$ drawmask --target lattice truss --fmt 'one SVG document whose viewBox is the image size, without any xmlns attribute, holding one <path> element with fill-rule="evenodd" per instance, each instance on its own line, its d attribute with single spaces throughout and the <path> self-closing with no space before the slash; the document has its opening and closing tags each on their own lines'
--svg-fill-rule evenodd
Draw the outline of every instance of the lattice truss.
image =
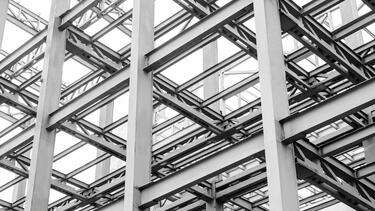
<svg viewBox="0 0 375 211">
<path fill-rule="evenodd" d="M 147 54 L 148 64 L 144 71 L 153 72 L 154 96 L 152 182 L 140 188 L 147 197 L 142 198 L 141 208 L 154 206 L 154 210 L 205 210 L 206 203 L 215 199 L 224 203 L 224 210 L 269 210 L 266 165 L 264 152 L 253 2 L 241 0 L 156 0 L 155 41 L 156 48 Z M 371 141 L 375 131 L 373 120 L 375 96 L 374 68 L 375 60 L 375 2 L 370 0 L 357 1 L 325 0 L 302 1 L 280 0 L 280 12 L 289 102 L 291 115 L 281 121 L 285 131 L 284 144 L 289 144 L 294 150 L 298 181 L 298 192 L 301 210 L 319 210 L 340 202 L 359 210 L 375 210 L 375 184 L 372 176 L 375 172 L 375 159 L 371 152 Z M 129 74 L 132 25 L 132 0 L 83 0 L 78 2 L 72 1 L 71 9 L 62 14 L 59 30 L 66 30 L 66 50 L 59 108 L 49 114 L 48 130 L 57 129 L 49 204 L 49 210 L 96 210 L 114 203 L 123 203 L 125 176 L 129 94 Z M 0 76 L 0 206 L 6 210 L 24 210 L 26 197 L 25 190 L 33 157 L 31 154 L 46 46 L 48 21 L 13 0 L 9 0 L 5 26 L 25 35 L 23 40 L 11 40 L 17 47 L 7 48 L 6 38 L 1 51 Z M 207 63 L 207 58 L 218 52 L 217 61 Z M 12 36 L 5 29 L 4 38 Z"/>
</svg>

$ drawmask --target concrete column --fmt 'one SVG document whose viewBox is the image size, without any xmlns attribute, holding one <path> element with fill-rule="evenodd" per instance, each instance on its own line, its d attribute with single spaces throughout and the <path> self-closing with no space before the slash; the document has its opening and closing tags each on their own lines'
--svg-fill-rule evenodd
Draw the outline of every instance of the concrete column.
<svg viewBox="0 0 375 211">
<path fill-rule="evenodd" d="M 291 146 L 286 146 L 281 143 L 284 137 L 284 133 L 281 124 L 278 122 L 289 115 L 289 109 L 286 85 L 285 68 L 284 58 L 282 48 L 281 31 L 278 0 L 254 0 L 255 20 L 260 81 L 262 111 L 263 127 L 268 184 L 270 203 L 270 210 L 287 211 L 295 211 L 299 210 L 299 204 L 297 192 L 297 184 L 295 163 L 293 150 Z"/>
<path fill-rule="evenodd" d="M 7 16 L 7 12 L 8 8 L 9 0 L 0 0 L 0 48 L 1 50 L 3 38 L 5 27 L 6 20 Z"/>
<path fill-rule="evenodd" d="M 143 70 L 146 64 L 145 54 L 152 50 L 154 45 L 154 1 L 146 0 L 133 0 L 133 17 L 132 38 L 131 55 L 130 78 L 130 94 L 129 99 L 127 153 L 126 174 L 125 197 L 124 210 L 129 211 L 134 211 L 143 210 L 139 208 L 141 196 L 139 187 L 149 182 L 151 175 L 151 158 L 153 109 L 152 73 L 147 73 Z"/>
<path fill-rule="evenodd" d="M 112 101 L 105 106 L 100 109 L 99 126 L 103 128 L 112 123 L 113 122 L 113 118 L 114 102 Z M 95 178 L 98 179 L 106 175 L 110 172 L 110 158 L 109 158 L 105 160 L 96 165 L 96 173 Z M 98 157 L 106 153 L 101 150 L 99 150 L 98 149 L 97 154 Z"/>
<path fill-rule="evenodd" d="M 356 0 L 346 0 L 340 4 L 341 16 L 343 25 L 344 24 L 346 24 L 354 20 L 355 19 L 359 17 L 356 2 Z M 353 49 L 362 45 L 363 43 L 363 38 L 361 30 L 356 32 L 350 35 L 345 38 L 345 42 L 347 45 Z"/>
<path fill-rule="evenodd" d="M 31 164 L 29 174 L 29 178 L 25 209 L 27 211 L 36 211 L 47 210 L 50 189 L 52 165 L 56 131 L 54 130 L 51 131 L 46 129 L 48 125 L 49 115 L 51 112 L 58 108 L 61 89 L 61 81 L 64 61 L 66 37 L 66 31 L 60 31 L 58 28 L 61 22 L 59 16 L 69 8 L 70 4 L 70 0 L 52 0 L 46 45 L 46 51 L 44 59 L 44 65 L 42 75 L 42 82 L 37 112 L 35 129 L 31 160 Z"/>
</svg>

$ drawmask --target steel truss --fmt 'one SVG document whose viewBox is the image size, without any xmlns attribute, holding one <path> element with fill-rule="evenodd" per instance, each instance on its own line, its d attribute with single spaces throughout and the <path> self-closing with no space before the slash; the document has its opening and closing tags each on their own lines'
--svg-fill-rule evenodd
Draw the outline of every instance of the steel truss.
<svg viewBox="0 0 375 211">
<path fill-rule="evenodd" d="M 125 11 L 121 5 L 132 0 L 82 0 L 72 8 L 68 8 L 69 0 L 52 0 L 50 22 L 13 0 L 0 0 L 0 40 L 2 40 L 6 20 L 33 36 L 13 52 L 0 51 L 4 58 L 0 61 L 0 117 L 12 124 L 0 131 L 0 167 L 12 171 L 16 177 L 0 185 L 0 193 L 13 188 L 17 196 L 10 201 L 0 199 L 0 207 L 11 210 L 143 210 L 152 207 L 157 211 L 180 210 L 269 210 L 278 206 L 282 210 L 297 210 L 298 202 L 300 210 L 319 210 L 341 202 L 357 210 L 375 210 L 375 163 L 373 138 L 375 134 L 374 116 L 375 92 L 375 32 L 370 31 L 375 19 L 375 1 L 364 0 L 357 6 L 353 0 L 314 0 L 301 7 L 292 0 L 233 0 L 223 5 L 220 0 L 173 0 L 181 9 L 154 27 L 154 4 L 144 0 L 134 0 L 133 9 Z M 204 71 L 180 84 L 165 76 L 164 71 L 200 49 L 207 53 L 203 55 Z M 97 148 L 98 154 L 96 158 L 69 172 L 59 172 L 51 166 L 87 145 Z M 61 77 L 64 62 L 72 61 L 89 70 L 87 74 L 70 84 L 62 84 Z M 115 30 L 133 40 L 117 51 L 100 40 Z M 68 134 L 80 141 L 57 153 L 53 154 L 55 136 L 59 133 Z M 130 95 L 129 114 L 113 120 L 114 102 L 125 95 Z M 239 51 L 218 62 L 217 42 L 221 39 L 228 41 Z M 259 71 L 230 72 L 249 59 L 259 60 Z M 228 87 L 219 87 L 219 81 L 231 74 L 240 74 L 242 79 Z M 78 174 L 96 168 L 95 181 L 89 183 L 77 178 Z M 292 51 L 282 53 L 280 40 L 290 37 L 295 44 Z M 334 27 L 332 14 L 338 10 L 350 19 Z M 50 188 L 65 195 L 50 203 L 47 200 Z M 107 24 L 90 36 L 86 30 L 102 20 Z M 99 125 L 86 117 L 100 111 Z M 115 158 L 123 163 L 110 171 L 110 160 Z M 225 102 L 234 98 L 240 102 L 238 108 L 233 108 Z M 366 33 L 373 37 L 365 44 L 360 33 Z M 177 114 L 171 117 L 165 114 L 165 109 L 173 109 Z M 170 39 L 154 48 L 156 42 L 170 36 Z M 369 11 L 358 17 L 358 11 L 366 7 Z M 307 61 L 314 67 L 308 70 L 302 63 Z M 353 15 L 344 11 L 352 5 Z M 251 24 L 256 18 L 255 31 Z M 25 194 L 26 178 L 29 185 Z M 203 98 L 197 93 L 204 90 Z M 128 137 L 123 135 L 126 129 Z"/>
</svg>

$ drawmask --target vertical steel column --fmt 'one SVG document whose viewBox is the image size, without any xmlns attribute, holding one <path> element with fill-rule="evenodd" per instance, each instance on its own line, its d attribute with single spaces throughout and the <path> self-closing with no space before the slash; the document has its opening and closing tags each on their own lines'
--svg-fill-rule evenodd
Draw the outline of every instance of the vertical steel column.
<svg viewBox="0 0 375 211">
<path fill-rule="evenodd" d="M 211 67 L 217 64 L 218 62 L 218 49 L 217 42 L 216 40 L 203 47 L 203 70 L 206 70 Z M 208 77 L 204 80 L 204 99 L 207 99 L 216 94 L 219 92 L 219 73 L 214 73 L 214 74 Z M 206 210 L 209 211 L 222 211 L 223 209 L 223 203 L 216 200 L 215 197 L 216 193 L 215 188 L 215 183 L 221 178 L 217 177 L 216 177 L 210 180 L 211 184 L 212 182 L 212 187 L 211 196 L 212 194 L 214 199 L 210 202 L 206 203 Z M 214 110 L 219 112 L 220 110 L 220 106 L 219 102 L 216 102 L 209 106 Z"/>
<path fill-rule="evenodd" d="M 346 0 L 340 4 L 341 14 L 343 24 L 346 24 L 354 20 L 359 17 L 358 12 L 357 5 L 355 0 Z M 363 141 L 363 143 L 365 158 L 366 162 L 369 163 L 375 162 L 375 138 L 373 137 Z M 360 46 L 364 43 L 363 38 L 362 31 L 358 31 L 354 33 L 345 38 L 345 43 L 350 47 L 354 49 L 355 48 Z M 367 109 L 364 111 L 368 114 L 370 123 L 373 123 L 373 120 L 375 108 L 374 106 L 372 106 Z M 374 181 L 375 181 L 375 176 L 370 176 L 369 178 Z"/>
<path fill-rule="evenodd" d="M 224 203 L 215 199 L 217 198 L 215 197 L 216 193 L 216 186 L 215 182 L 217 181 L 217 178 L 215 178 L 211 180 L 212 184 L 213 182 L 211 192 L 210 194 L 214 196 L 212 197 L 215 198 L 211 201 L 206 203 L 206 211 L 224 211 Z"/>
<path fill-rule="evenodd" d="M 370 163 L 375 162 L 375 137 L 370 137 L 372 138 L 367 139 L 362 142 L 364 149 L 365 159 L 366 163 Z M 370 123 L 374 123 L 375 113 L 375 106 L 372 106 L 364 111 L 368 114 L 369 120 Z M 373 181 L 375 181 L 375 175 L 374 175 L 367 177 Z"/>
<path fill-rule="evenodd" d="M 281 31 L 278 0 L 254 0 L 254 5 L 257 47 L 259 67 L 261 97 L 263 126 L 268 184 L 270 203 L 270 210 L 287 211 L 295 211 L 299 210 L 297 190 L 297 184 L 296 171 L 293 151 L 291 146 L 286 146 L 281 143 L 284 136 L 282 126 L 278 121 L 289 115 L 289 109 L 286 85 L 285 68 L 284 58 L 282 48 Z"/>
<path fill-rule="evenodd" d="M 357 18 L 359 17 L 356 2 L 355 0 L 345 0 L 344 2 L 340 4 L 341 13 L 342 21 L 343 19 L 343 24 L 345 24 L 352 21 Z M 363 141 L 363 143 L 365 158 L 366 162 L 369 163 L 375 162 L 375 138 L 373 137 Z M 364 42 L 363 40 L 363 36 L 361 31 L 358 31 L 354 33 L 345 38 L 345 42 L 349 47 L 354 48 L 361 46 Z M 373 120 L 375 108 L 374 106 L 372 106 L 364 110 L 368 115 L 369 117 L 369 122 L 373 124 Z M 375 176 L 369 176 L 368 178 L 374 181 L 375 181 Z"/>
<path fill-rule="evenodd" d="M 15 185 L 14 185 L 13 189 L 12 198 L 13 201 L 16 201 L 25 196 L 27 181 L 26 183 L 26 179 L 21 181 Z M 30 155 L 30 151 L 27 151 L 24 155 L 29 157 Z M 16 168 L 17 167 L 21 167 L 21 168 L 23 167 L 18 164 L 19 163 L 15 163 Z"/>
<path fill-rule="evenodd" d="M 130 83 L 129 109 L 127 149 L 126 175 L 125 196 L 124 210 L 129 211 L 141 210 L 139 207 L 141 194 L 138 188 L 150 181 L 151 173 L 151 158 L 153 109 L 153 96 L 152 83 L 153 85 L 152 73 L 147 73 L 143 71 L 146 64 L 145 54 L 152 50 L 154 46 L 154 0 L 133 0 L 133 13 L 131 54 Z"/>
<path fill-rule="evenodd" d="M 346 0 L 340 4 L 341 16 L 342 20 L 342 24 L 346 24 L 354 20 L 359 17 L 357 7 L 356 0 Z M 350 47 L 354 49 L 354 48 L 358 47 L 363 44 L 363 39 L 362 32 L 358 31 L 354 33 L 345 38 L 345 43 Z"/>
<path fill-rule="evenodd" d="M 206 70 L 211 67 L 217 64 L 218 62 L 218 49 L 217 42 L 216 40 L 212 42 L 203 47 L 203 70 Z M 207 99 L 212 96 L 219 92 L 219 73 L 215 73 L 205 79 L 204 82 L 204 99 Z M 214 110 L 219 112 L 219 102 L 216 102 L 209 106 Z"/>
<path fill-rule="evenodd" d="M 7 16 L 7 12 L 9 3 L 9 0 L 0 0 L 0 48 L 1 50 L 3 38 L 5 27 L 6 20 Z"/>
<path fill-rule="evenodd" d="M 52 0 L 46 45 L 46 51 L 44 59 L 44 65 L 42 75 L 42 82 L 38 105 L 31 160 L 25 210 L 28 211 L 38 211 L 47 210 L 50 189 L 52 165 L 56 131 L 54 130 L 50 131 L 45 128 L 48 126 L 49 115 L 51 112 L 58 108 L 61 89 L 61 81 L 64 61 L 66 37 L 66 31 L 60 31 L 58 28 L 61 22 L 61 18 L 59 16 L 69 8 L 70 4 L 70 0 Z"/>
<path fill-rule="evenodd" d="M 103 128 L 113 122 L 113 118 L 114 102 L 112 101 L 100 109 L 99 126 Z M 110 172 L 110 158 L 109 158 L 105 160 L 96 165 L 96 171 L 95 178 L 98 179 L 106 175 Z M 97 151 L 97 155 L 98 157 L 106 153 L 98 149 Z"/>
</svg>

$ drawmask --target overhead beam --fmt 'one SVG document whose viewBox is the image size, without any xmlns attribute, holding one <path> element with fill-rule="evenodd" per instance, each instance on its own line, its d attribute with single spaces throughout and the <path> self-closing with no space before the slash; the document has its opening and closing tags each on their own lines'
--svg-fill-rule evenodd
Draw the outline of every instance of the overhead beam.
<svg viewBox="0 0 375 211">
<path fill-rule="evenodd" d="M 375 124 L 372 124 L 365 127 L 355 130 L 354 131 L 349 133 L 342 136 L 338 139 L 323 145 L 321 149 L 322 156 L 333 156 L 339 154 L 339 153 L 350 149 L 361 144 L 363 141 L 368 140 L 371 138 L 375 136 Z"/>
<path fill-rule="evenodd" d="M 362 0 L 374 13 L 375 10 L 375 1 L 373 0 Z"/>
<path fill-rule="evenodd" d="M 345 117 L 355 112 L 365 108 L 375 103 L 375 92 L 373 91 L 375 88 L 375 79 L 370 79 L 342 93 L 330 98 L 327 100 L 304 111 L 292 115 L 282 120 L 281 119 L 285 133 L 285 138 L 283 142 L 287 144 L 295 141 L 299 139 L 304 138 L 306 134 Z"/>
<path fill-rule="evenodd" d="M 299 178 L 307 181 L 323 190 L 342 202 L 357 210 L 375 210 L 374 186 L 373 183 L 366 179 L 359 181 L 353 170 L 340 162 L 330 157 L 322 158 L 319 155 L 319 151 L 308 142 L 300 142 L 295 145 L 296 153 L 296 163 L 298 171 L 297 172 Z"/>
<path fill-rule="evenodd" d="M 10 139 L 0 145 L 0 159 L 1 159 L 6 156 L 9 155 L 15 151 L 15 149 L 19 149 L 19 148 L 24 146 L 28 144 L 33 140 L 34 132 L 34 125 L 31 125 L 26 129 L 19 133 L 17 135 Z"/>
<path fill-rule="evenodd" d="M 325 28 L 309 15 L 303 16 L 303 15 L 297 5 L 293 2 L 289 0 L 282 0 L 280 3 L 282 27 L 284 31 L 286 31 L 312 51 L 320 57 L 332 67 L 348 78 L 351 82 L 356 83 L 369 79 L 368 74 L 373 74 L 373 68 L 364 64 L 361 60 L 359 56 L 354 53 L 350 48 L 340 41 L 334 39 L 332 35 Z M 307 39 L 301 38 L 305 35 Z"/>
<path fill-rule="evenodd" d="M 148 64 L 144 71 L 152 71 L 159 67 L 173 58 L 176 57 L 183 52 L 197 44 L 206 36 L 217 31 L 218 28 L 231 21 L 246 11 L 250 11 L 250 5 L 252 4 L 252 0 L 236 0 L 229 3 L 205 18 L 193 26 L 186 30 L 180 35 L 152 51 L 147 54 L 148 60 Z"/>
<path fill-rule="evenodd" d="M 84 0 L 80 2 L 72 9 L 66 11 L 66 13 L 62 14 L 61 17 L 62 20 L 60 25 L 59 28 L 61 30 L 65 29 L 67 26 L 71 25 L 73 21 L 75 21 L 78 17 L 82 16 L 85 12 L 89 10 L 101 1 L 102 0 Z"/>
<path fill-rule="evenodd" d="M 56 128 L 60 124 L 67 120 L 79 112 L 85 109 L 93 103 L 94 103 L 106 96 L 115 93 L 116 91 L 126 87 L 129 85 L 129 69 L 125 69 L 113 75 L 107 79 L 95 86 L 90 89 L 80 96 L 70 101 L 66 104 L 55 111 L 51 112 L 49 121 L 48 126 L 49 129 Z"/>
<path fill-rule="evenodd" d="M 303 6 L 302 13 L 305 15 L 309 14 L 309 15 L 313 16 L 313 17 L 318 15 L 325 11 L 329 8 L 331 8 L 336 5 L 345 0 L 314 0 L 316 1 L 311 1 L 305 5 Z"/>
<path fill-rule="evenodd" d="M 264 151 L 263 135 L 259 134 L 216 153 L 212 156 L 206 158 L 179 171 L 178 172 L 157 181 L 158 182 L 151 183 L 141 187 L 141 204 L 143 208 L 153 205 L 155 201 L 160 200 L 166 197 L 179 192 L 200 182 L 210 178 L 224 171 L 234 167 L 255 157 L 260 155 Z"/>
<path fill-rule="evenodd" d="M 9 69 L 21 59 L 36 48 L 40 46 L 46 39 L 47 34 L 47 30 L 43 30 L 29 40 L 16 50 L 9 54 L 5 59 L 1 61 L 0 66 L 0 73 L 2 73 Z"/>
</svg>

